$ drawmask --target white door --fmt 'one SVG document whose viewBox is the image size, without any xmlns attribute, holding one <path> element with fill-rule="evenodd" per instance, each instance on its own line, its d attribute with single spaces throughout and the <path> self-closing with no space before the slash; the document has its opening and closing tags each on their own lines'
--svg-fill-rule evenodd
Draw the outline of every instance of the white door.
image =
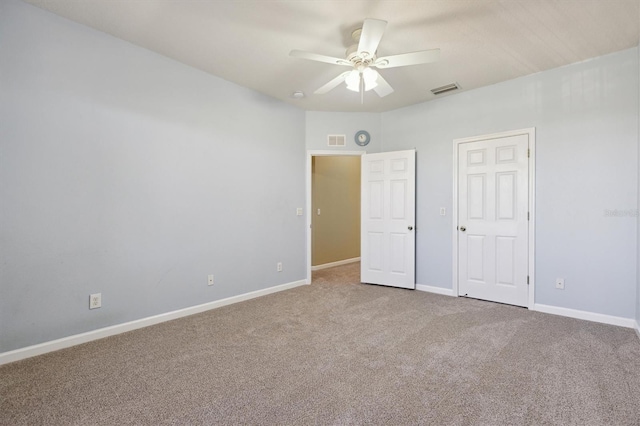
<svg viewBox="0 0 640 426">
<path fill-rule="evenodd" d="M 361 282 L 405 288 L 415 289 L 415 150 L 402 151 L 362 155 L 361 178 Z"/>
<path fill-rule="evenodd" d="M 528 134 L 458 144 L 458 289 L 459 295 L 521 306 L 528 306 L 528 177 Z"/>
</svg>

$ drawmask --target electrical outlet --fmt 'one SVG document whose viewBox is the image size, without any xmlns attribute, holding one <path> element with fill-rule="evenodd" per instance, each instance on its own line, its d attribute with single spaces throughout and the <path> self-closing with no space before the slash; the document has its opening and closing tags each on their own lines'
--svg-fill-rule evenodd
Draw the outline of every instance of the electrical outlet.
<svg viewBox="0 0 640 426">
<path fill-rule="evenodd" d="M 282 272 L 283 268 L 282 262 L 278 262 L 277 265 L 277 272 Z"/>
<path fill-rule="evenodd" d="M 214 277 L 211 273 L 209 276 L 208 274 L 208 284 L 209 286 L 213 286 L 214 284 Z"/>
<path fill-rule="evenodd" d="M 556 281 L 555 285 L 556 289 L 559 289 L 564 290 L 565 286 L 565 282 L 563 278 L 557 278 Z"/>
<path fill-rule="evenodd" d="M 297 216 L 302 216 L 303 214 L 303 208 L 297 208 L 296 211 Z"/>
<path fill-rule="evenodd" d="M 101 293 L 97 293 L 95 294 L 90 294 L 90 298 L 89 309 L 96 309 L 101 307 Z"/>
<path fill-rule="evenodd" d="M 446 215 L 446 211 L 445 207 L 441 207 L 440 210 L 440 214 L 441 216 L 445 216 Z"/>
</svg>

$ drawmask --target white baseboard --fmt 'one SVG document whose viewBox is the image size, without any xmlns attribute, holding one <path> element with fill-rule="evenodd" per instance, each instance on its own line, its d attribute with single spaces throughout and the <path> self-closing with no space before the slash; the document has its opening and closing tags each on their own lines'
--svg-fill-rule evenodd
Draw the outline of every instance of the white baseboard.
<svg viewBox="0 0 640 426">
<path fill-rule="evenodd" d="M 138 329 L 179 318 L 207 311 L 213 309 L 296 287 L 307 284 L 305 280 L 296 281 L 215 301 L 128 322 L 62 338 L 6 352 L 0 354 L 0 365 L 55 351 L 110 336 Z"/>
<path fill-rule="evenodd" d="M 453 290 L 451 289 L 444 288 L 431 286 L 428 285 L 416 284 L 416 290 L 428 292 L 443 295 L 450 296 L 454 296 Z"/>
<path fill-rule="evenodd" d="M 613 316 L 585 311 L 540 304 L 534 304 L 533 310 L 546 313 L 579 319 L 602 323 L 619 326 L 630 328 L 635 328 L 638 326 L 634 318 L 626 318 Z"/>
<path fill-rule="evenodd" d="M 313 271 L 330 268 L 333 267 L 347 264 L 352 263 L 359 262 L 361 258 L 360 257 L 356 257 L 356 258 L 347 259 L 339 261 L 333 262 L 328 263 L 311 267 L 312 272 Z"/>
</svg>

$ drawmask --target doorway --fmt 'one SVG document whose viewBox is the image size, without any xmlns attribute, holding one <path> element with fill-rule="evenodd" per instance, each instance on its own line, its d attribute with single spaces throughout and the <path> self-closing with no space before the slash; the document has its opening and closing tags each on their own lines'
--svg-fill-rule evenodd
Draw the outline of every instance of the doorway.
<svg viewBox="0 0 640 426">
<path fill-rule="evenodd" d="M 330 240 L 335 232 L 341 232 L 341 228 L 348 223 L 340 223 L 340 211 L 341 203 L 347 203 L 345 198 L 350 188 L 344 188 L 346 193 L 336 197 L 326 197 L 322 205 L 313 204 L 314 186 L 314 165 L 321 165 L 328 173 L 333 167 L 335 171 L 335 164 L 321 160 L 331 157 L 345 158 L 350 157 L 358 157 L 358 162 L 365 151 L 307 151 L 307 183 L 306 211 L 307 225 L 307 284 L 311 284 L 313 266 L 336 266 L 342 263 L 331 260 L 333 255 L 343 256 L 353 250 L 348 248 L 340 253 L 331 253 L 331 247 Z M 316 241 L 313 225 L 314 221 L 318 225 L 329 226 L 332 230 L 321 237 L 323 241 Z M 326 179 L 323 183 L 329 188 L 337 188 L 336 183 Z M 350 207 L 356 208 L 359 216 L 360 209 L 359 194 L 358 189 L 358 203 Z M 314 259 L 314 249 L 322 250 L 322 254 Z M 358 236 L 360 230 L 358 226 L 357 231 Z M 359 247 L 359 237 L 356 243 Z M 319 159 L 318 164 L 314 163 Z M 354 259 L 345 259 L 349 261 Z"/>
<path fill-rule="evenodd" d="M 454 295 L 463 296 L 532 308 L 534 301 L 534 232 L 535 134 L 534 128 L 454 140 L 454 200 L 453 261 Z"/>
<path fill-rule="evenodd" d="M 312 271 L 360 261 L 360 196 L 361 162 L 359 156 L 313 156 L 312 161 L 312 260 Z"/>
</svg>

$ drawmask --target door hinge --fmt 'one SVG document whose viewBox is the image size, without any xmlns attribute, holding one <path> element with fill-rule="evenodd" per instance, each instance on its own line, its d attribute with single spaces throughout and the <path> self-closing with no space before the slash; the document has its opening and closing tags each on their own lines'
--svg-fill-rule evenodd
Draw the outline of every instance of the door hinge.
<svg viewBox="0 0 640 426">
<path fill-rule="evenodd" d="M 527 152 L 527 157 L 530 158 L 530 149 L 528 149 Z"/>
<path fill-rule="evenodd" d="M 527 219 L 529 222 L 530 218 L 530 214 L 531 213 L 527 212 Z"/>
<path fill-rule="evenodd" d="M 527 276 L 527 285 L 529 285 L 529 276 Z"/>
</svg>

